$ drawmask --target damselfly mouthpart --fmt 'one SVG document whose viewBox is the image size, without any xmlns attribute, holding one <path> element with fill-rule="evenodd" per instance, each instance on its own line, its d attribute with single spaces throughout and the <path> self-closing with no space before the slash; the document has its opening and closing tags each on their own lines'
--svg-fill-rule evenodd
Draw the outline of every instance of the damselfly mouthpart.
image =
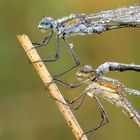
<svg viewBox="0 0 140 140">
<path fill-rule="evenodd" d="M 71 46 L 68 42 L 66 38 L 72 35 L 82 35 L 100 33 L 110 30 L 128 27 L 140 27 L 140 4 L 136 4 L 136 5 L 125 7 L 119 8 L 117 9 L 104 11 L 88 15 L 84 14 L 72 14 L 66 17 L 61 18 L 56 20 L 54 20 L 50 17 L 44 17 L 39 23 L 38 28 L 44 31 L 48 30 L 49 29 L 51 30 L 49 36 L 45 37 L 43 41 L 39 43 L 34 43 L 34 48 L 42 47 L 43 46 L 47 45 L 50 41 L 54 33 L 56 33 L 56 52 L 55 56 L 50 58 L 51 59 L 42 59 L 42 61 L 47 62 L 52 62 L 57 61 L 60 57 L 60 49 L 59 38 L 63 38 L 61 39 L 63 40 L 65 45 L 72 56 L 75 62 L 75 65 L 70 67 L 62 72 L 54 76 L 56 77 L 53 78 L 57 78 L 61 76 L 67 72 L 80 65 L 80 62 L 78 58 L 73 50 Z"/>
</svg>

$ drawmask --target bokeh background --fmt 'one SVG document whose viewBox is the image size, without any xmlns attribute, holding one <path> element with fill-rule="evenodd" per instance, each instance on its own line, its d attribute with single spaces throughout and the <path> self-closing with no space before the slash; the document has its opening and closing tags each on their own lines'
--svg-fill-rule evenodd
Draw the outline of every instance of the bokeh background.
<svg viewBox="0 0 140 140">
<path fill-rule="evenodd" d="M 60 1 L 52 0 L 42 0 L 38 1 L 30 0 L 15 0 L 11 1 L 7 0 L 0 0 L 0 61 L 0 120 L 0 140 L 70 140 L 75 139 L 54 102 L 48 95 L 48 91 L 44 89 L 45 87 L 32 66 L 28 64 L 28 60 L 17 40 L 16 35 L 19 34 L 27 34 L 33 42 L 38 42 L 47 35 L 42 33 L 37 29 L 38 22 L 44 15 L 53 17 L 55 19 L 74 13 L 84 13 L 88 14 L 103 10 L 115 8 L 121 6 L 132 5 L 139 2 L 139 0 L 108 0 L 104 1 L 86 0 L 58 0 Z M 113 61 L 125 63 L 133 63 L 140 64 L 140 41 L 139 37 L 140 33 L 140 29 L 129 28 L 106 32 L 98 35 L 76 36 L 67 39 L 74 44 L 74 49 L 76 53 L 81 61 L 81 65 L 88 64 L 95 68 L 101 64 L 108 61 Z M 113 105 L 101 99 L 100 99 L 106 110 L 111 122 L 99 130 L 91 137 L 88 139 L 105 140 L 132 140 L 132 139 L 136 140 L 140 139 L 140 131 L 138 127 L 117 108 Z M 94 127 L 100 119 L 99 111 L 93 99 L 87 98 L 79 110 L 74 112 L 79 122 L 84 130 L 87 130 Z M 74 64 L 74 63 L 61 40 L 61 59 L 54 63 L 46 63 L 47 67 L 52 75 L 53 75 L 63 70 L 70 65 Z M 130 72 L 118 73 L 112 72 L 106 76 L 118 79 L 130 88 L 140 89 L 140 74 L 135 72 Z M 42 58 L 45 58 L 55 53 L 55 36 L 47 47 L 41 48 L 38 51 Z M 85 87 L 85 86 L 75 89 L 68 89 L 60 85 L 58 85 L 65 97 L 70 98 L 79 94 Z M 76 81 L 75 72 L 76 74 L 77 68 L 64 76 L 62 79 L 68 82 L 72 82 Z M 140 97 L 136 97 L 127 95 L 134 107 L 140 112 Z"/>
</svg>

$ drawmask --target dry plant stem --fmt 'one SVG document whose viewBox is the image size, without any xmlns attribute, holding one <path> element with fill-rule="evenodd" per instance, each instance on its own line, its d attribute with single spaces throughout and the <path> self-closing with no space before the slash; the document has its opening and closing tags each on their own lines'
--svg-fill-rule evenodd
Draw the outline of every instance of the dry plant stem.
<svg viewBox="0 0 140 140">
<path fill-rule="evenodd" d="M 83 139 L 81 140 L 87 140 L 87 138 L 84 134 L 84 136 L 82 136 L 83 132 L 81 128 L 73 114 L 69 107 L 66 105 L 65 105 L 66 103 L 63 97 L 60 92 L 55 83 L 53 83 L 49 85 L 48 89 L 53 98 L 56 98 L 57 100 L 55 100 L 56 103 L 63 116 L 67 122 L 69 126 L 72 130 L 77 140 Z M 22 46 L 27 54 L 27 55 L 32 63 L 33 62 L 40 60 L 42 60 L 35 49 L 31 49 L 33 46 L 31 42 L 27 36 L 25 35 L 17 35 L 17 37 Z M 52 78 L 46 68 L 42 61 L 37 63 L 33 63 L 33 65 L 35 68 L 38 74 L 42 80 L 45 85 L 47 86 L 52 80 Z M 31 50 L 29 51 L 27 52 L 27 50 Z M 64 103 L 61 103 L 62 101 Z M 59 101 L 57 101 L 58 99 Z M 59 102 L 60 100 L 61 102 Z"/>
</svg>

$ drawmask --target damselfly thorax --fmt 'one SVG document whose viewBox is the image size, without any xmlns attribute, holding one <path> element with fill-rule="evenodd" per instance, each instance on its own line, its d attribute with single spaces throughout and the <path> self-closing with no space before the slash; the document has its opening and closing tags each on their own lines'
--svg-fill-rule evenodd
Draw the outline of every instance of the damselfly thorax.
<svg viewBox="0 0 140 140">
<path fill-rule="evenodd" d="M 61 37 L 63 41 L 75 62 L 75 65 L 73 65 L 61 72 L 54 76 L 54 80 L 71 70 L 80 65 L 80 61 L 74 51 L 71 44 L 67 41 L 67 37 L 73 35 L 80 35 L 93 34 L 100 33 L 114 29 L 117 29 L 129 27 L 140 27 L 140 4 L 136 4 L 132 6 L 122 7 L 120 8 L 103 11 L 97 13 L 89 14 L 71 14 L 68 16 L 58 19 L 54 20 L 53 18 L 49 17 L 45 17 L 41 19 L 39 23 L 38 28 L 45 31 L 49 29 L 50 29 L 50 33 L 46 38 L 45 36 L 44 40 L 39 43 L 34 43 L 34 47 L 36 48 L 47 45 L 50 41 L 54 34 L 55 32 L 56 36 L 56 52 L 54 56 L 47 59 L 42 59 L 42 61 L 47 62 L 53 62 L 57 61 L 60 57 L 60 45 L 59 40 Z"/>
</svg>

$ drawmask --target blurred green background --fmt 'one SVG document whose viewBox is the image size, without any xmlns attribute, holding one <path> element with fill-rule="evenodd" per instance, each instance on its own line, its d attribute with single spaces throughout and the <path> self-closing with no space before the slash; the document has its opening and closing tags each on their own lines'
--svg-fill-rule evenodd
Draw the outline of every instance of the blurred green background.
<svg viewBox="0 0 140 140">
<path fill-rule="evenodd" d="M 86 13 L 86 14 L 108 9 L 116 8 L 120 6 L 132 5 L 139 2 L 139 0 L 108 0 L 104 1 L 86 0 L 58 0 L 60 1 L 52 0 L 42 0 L 38 1 L 30 0 L 15 0 L 11 1 L 7 0 L 0 0 L 0 18 L 1 16 L 0 25 L 0 58 L 1 62 L 0 77 L 0 140 L 70 140 L 75 139 L 71 131 L 67 126 L 67 125 L 54 102 L 48 95 L 48 91 L 44 90 L 44 86 L 42 82 L 31 65 L 28 64 L 28 60 L 17 40 L 16 35 L 19 34 L 27 34 L 33 42 L 39 42 L 46 34 L 41 33 L 37 28 L 38 22 L 44 15 L 53 17 L 54 19 L 66 16 L 72 13 Z M 139 37 L 140 33 L 140 29 L 133 28 L 129 29 L 124 29 L 111 31 L 97 35 L 78 36 L 70 37 L 68 40 L 74 44 L 74 49 L 76 53 L 81 61 L 81 65 L 88 64 L 94 68 L 107 61 L 113 61 L 125 63 L 133 63 L 140 64 L 140 59 L 139 55 L 140 49 L 140 41 Z M 131 121 L 117 108 L 113 105 L 101 99 L 100 99 L 106 110 L 111 122 L 99 130 L 91 137 L 88 139 L 105 140 L 132 140 L 132 139 L 136 140 L 140 139 L 140 129 Z M 100 118 L 99 111 L 96 104 L 90 99 L 88 97 L 79 110 L 74 112 L 79 122 L 85 131 L 86 130 L 95 127 Z M 73 63 L 74 63 L 64 46 L 63 42 L 61 40 L 61 59 L 55 63 L 46 63 L 47 67 L 52 75 L 56 74 Z M 135 72 L 129 72 L 119 73 L 111 72 L 108 76 L 118 79 L 130 88 L 140 89 L 140 74 Z M 48 47 L 40 48 L 38 51 L 43 59 L 55 53 L 55 36 Z M 62 92 L 68 99 L 79 94 L 85 87 L 85 86 L 75 89 L 68 89 L 60 85 L 59 86 Z M 140 112 L 140 97 L 127 96 L 135 108 Z M 68 82 L 72 82 L 76 81 L 75 75 L 77 68 L 64 76 L 62 79 Z"/>
</svg>

